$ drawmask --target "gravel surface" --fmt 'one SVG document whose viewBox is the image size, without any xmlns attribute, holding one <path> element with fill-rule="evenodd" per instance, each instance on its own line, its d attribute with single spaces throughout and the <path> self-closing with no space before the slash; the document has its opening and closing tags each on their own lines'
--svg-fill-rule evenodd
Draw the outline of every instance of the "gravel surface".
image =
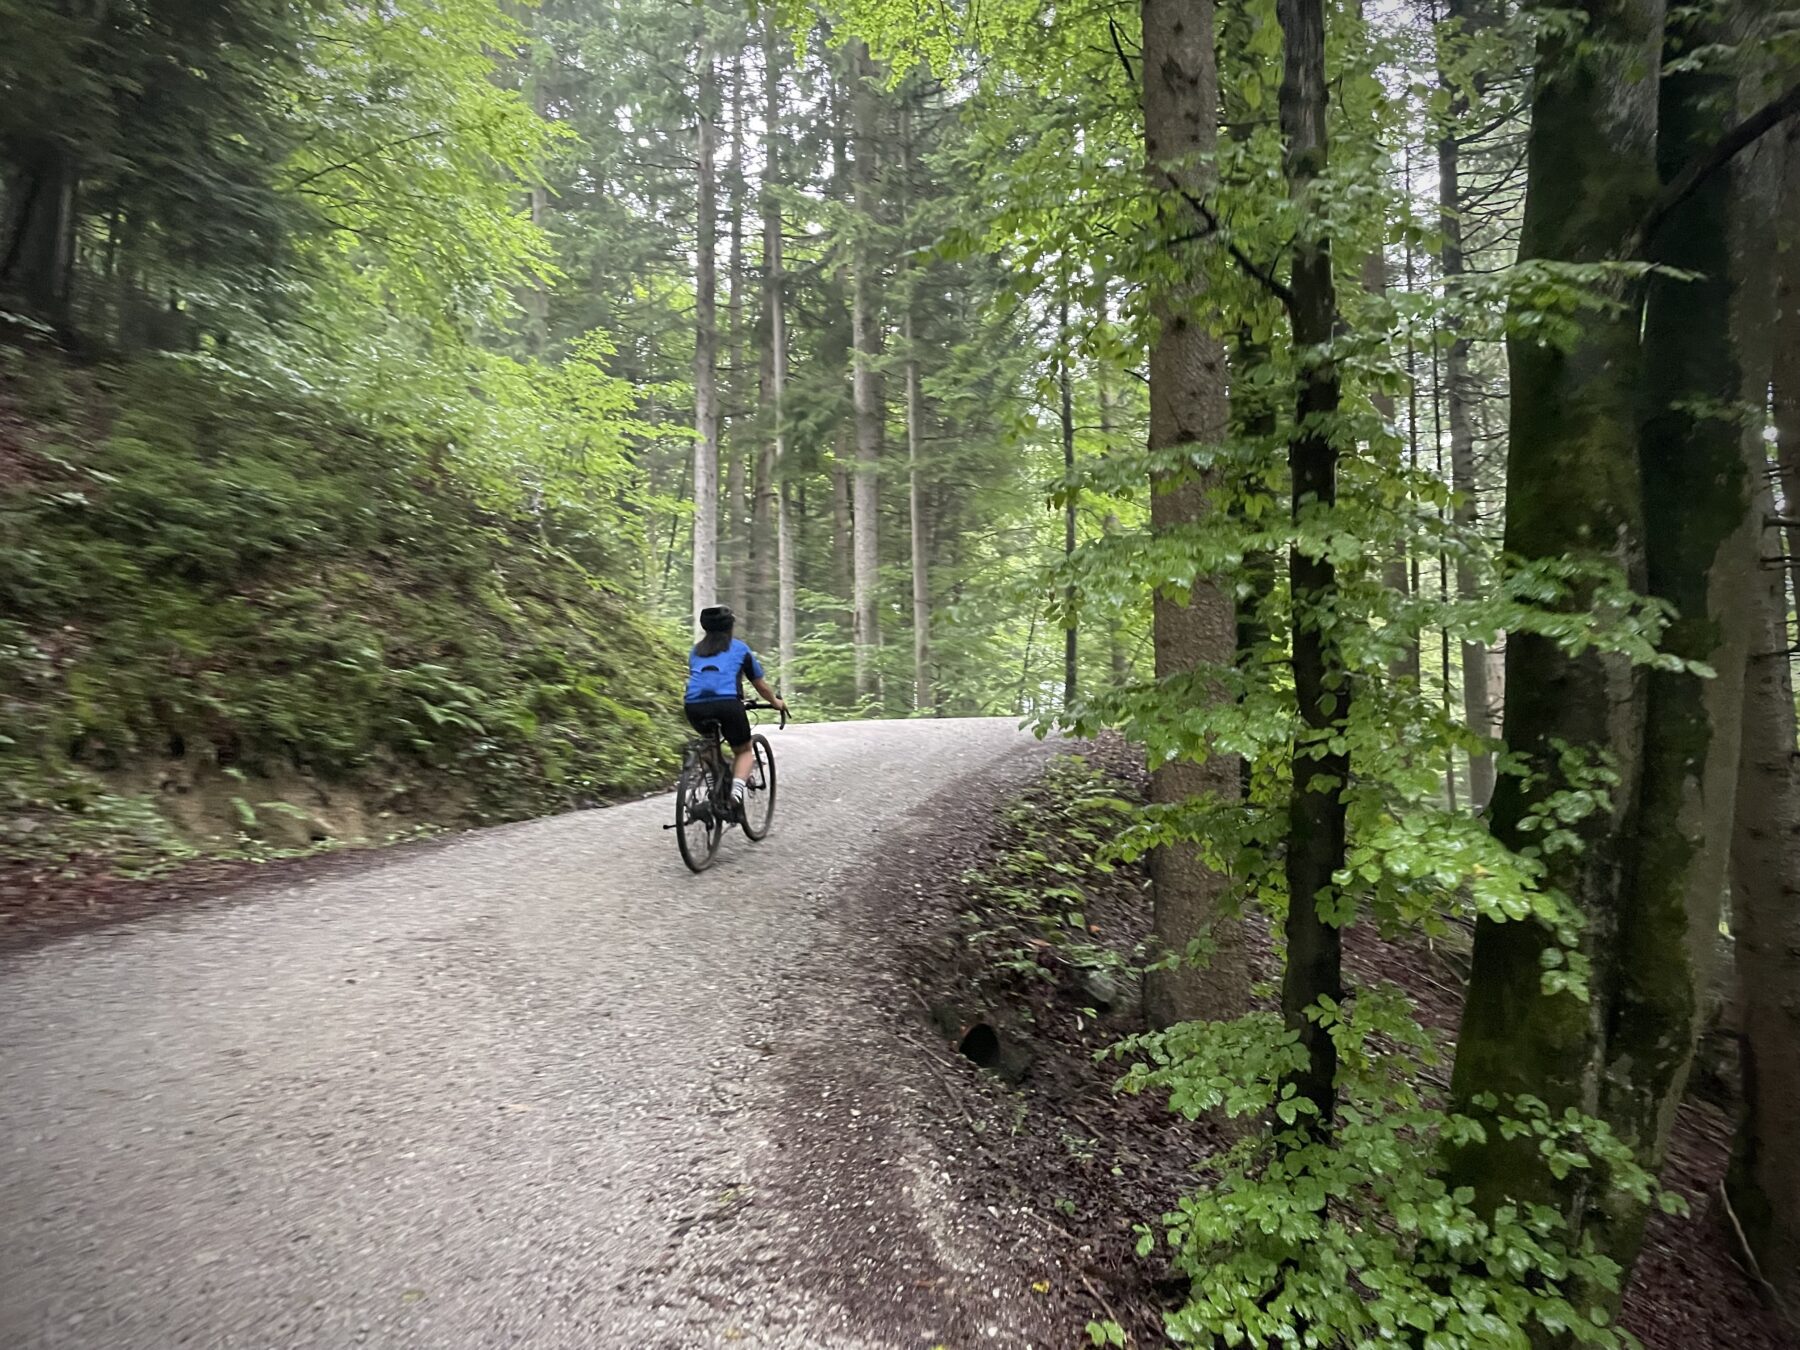
<svg viewBox="0 0 1800 1350">
<path fill-rule="evenodd" d="M 0 1346 L 33 1347 L 899 1346 L 1044 1344 L 1022 1307 L 1033 1272 L 956 1210 L 955 1184 L 912 1119 L 922 1110 L 917 1058 L 897 1051 L 876 904 L 904 894 L 904 869 L 937 832 L 1033 773 L 1045 749 L 1006 721 L 827 724 L 773 734 L 781 777 L 776 832 L 761 846 L 733 833 L 710 873 L 689 875 L 664 824 L 668 798 L 486 831 L 423 853 L 73 937 L 0 959 L 0 1149 Z M 830 1120 L 832 1148 L 794 1148 Z"/>
</svg>

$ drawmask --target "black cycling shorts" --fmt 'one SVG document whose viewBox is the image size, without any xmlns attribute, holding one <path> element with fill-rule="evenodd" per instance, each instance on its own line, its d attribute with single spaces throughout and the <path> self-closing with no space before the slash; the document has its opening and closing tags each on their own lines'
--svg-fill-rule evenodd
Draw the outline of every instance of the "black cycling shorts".
<svg viewBox="0 0 1800 1350">
<path fill-rule="evenodd" d="M 735 749 L 741 749 L 751 742 L 752 733 L 747 712 L 740 700 L 736 698 L 700 700 L 684 704 L 684 711 L 689 722 L 699 731 L 704 732 L 706 723 L 717 723 L 726 741 Z"/>
</svg>

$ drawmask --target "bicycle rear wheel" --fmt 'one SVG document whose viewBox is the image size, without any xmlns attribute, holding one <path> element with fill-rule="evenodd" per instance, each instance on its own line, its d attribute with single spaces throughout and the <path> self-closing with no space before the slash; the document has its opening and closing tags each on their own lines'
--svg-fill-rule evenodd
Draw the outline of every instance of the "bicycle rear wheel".
<svg viewBox="0 0 1800 1350">
<path fill-rule="evenodd" d="M 676 794 L 676 834 L 681 855 L 686 865 L 696 873 L 705 870 L 713 860 L 722 837 L 723 825 L 717 814 L 714 802 L 715 787 L 711 767 L 702 759 L 693 759 L 683 768 Z"/>
<path fill-rule="evenodd" d="M 775 763 L 771 745 L 764 735 L 757 734 L 752 741 L 754 760 L 744 799 L 742 823 L 745 835 L 753 841 L 762 841 L 772 828 L 777 784 Z"/>
</svg>

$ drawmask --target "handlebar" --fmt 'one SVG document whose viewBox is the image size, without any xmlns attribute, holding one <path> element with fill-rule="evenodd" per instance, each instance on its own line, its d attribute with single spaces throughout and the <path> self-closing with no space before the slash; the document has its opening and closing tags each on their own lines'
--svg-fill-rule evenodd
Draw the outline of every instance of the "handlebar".
<svg viewBox="0 0 1800 1350">
<path fill-rule="evenodd" d="M 751 699 L 744 702 L 745 711 L 766 710 L 773 710 L 778 711 L 780 719 L 780 727 L 784 729 L 789 719 L 789 714 L 785 708 L 778 709 L 772 704 Z"/>
</svg>

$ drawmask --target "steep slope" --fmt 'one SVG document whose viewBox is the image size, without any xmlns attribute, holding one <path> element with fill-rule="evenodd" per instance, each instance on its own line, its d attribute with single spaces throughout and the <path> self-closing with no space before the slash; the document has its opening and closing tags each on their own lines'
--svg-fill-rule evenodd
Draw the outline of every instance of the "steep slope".
<svg viewBox="0 0 1800 1350">
<path fill-rule="evenodd" d="M 253 382 L 213 361 L 169 355 L 87 362 L 17 335 L 0 341 L 0 856 L 43 860 L 90 852 L 134 864 L 204 848 L 287 845 L 390 834 L 411 826 L 514 818 L 630 792 L 665 775 L 680 732 L 664 710 L 679 657 L 670 635 L 641 617 L 628 581 L 638 564 L 620 503 L 596 485 L 591 502 L 534 508 L 528 493 L 489 491 L 449 445 L 353 421 L 326 402 Z"/>
</svg>

